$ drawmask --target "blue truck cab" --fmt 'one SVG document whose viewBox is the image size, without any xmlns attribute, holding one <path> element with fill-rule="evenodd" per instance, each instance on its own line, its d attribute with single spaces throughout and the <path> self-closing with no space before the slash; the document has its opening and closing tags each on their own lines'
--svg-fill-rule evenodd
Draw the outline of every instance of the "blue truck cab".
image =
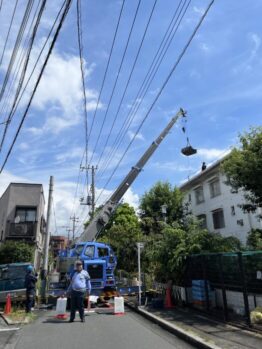
<svg viewBox="0 0 262 349">
<path fill-rule="evenodd" d="M 74 261 L 79 258 L 83 263 L 84 270 L 87 270 L 91 278 L 92 294 L 96 294 L 98 295 L 100 291 L 106 288 L 115 288 L 115 282 L 114 271 L 116 267 L 117 261 L 116 257 L 113 252 L 110 246 L 104 243 L 94 242 L 79 242 L 71 249 L 67 251 L 61 251 L 59 258 L 61 262 L 68 261 L 67 266 L 67 275 L 73 274 L 74 266 Z"/>
</svg>

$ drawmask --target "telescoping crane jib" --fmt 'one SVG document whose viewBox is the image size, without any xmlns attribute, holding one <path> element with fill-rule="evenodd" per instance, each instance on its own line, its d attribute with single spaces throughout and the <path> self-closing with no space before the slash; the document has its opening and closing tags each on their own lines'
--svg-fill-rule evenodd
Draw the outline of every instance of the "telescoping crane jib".
<svg viewBox="0 0 262 349">
<path fill-rule="evenodd" d="M 114 211 L 118 205 L 121 199 L 132 184 L 147 162 L 152 155 L 166 136 L 180 116 L 185 117 L 187 113 L 181 108 L 173 118 L 160 134 L 156 140 L 152 143 L 143 155 L 136 164 L 136 165 L 132 167 L 130 171 L 114 192 L 109 199 L 92 219 L 87 227 L 77 240 L 78 241 L 93 241 L 96 239 L 103 228 L 108 222 L 111 215 Z"/>
</svg>

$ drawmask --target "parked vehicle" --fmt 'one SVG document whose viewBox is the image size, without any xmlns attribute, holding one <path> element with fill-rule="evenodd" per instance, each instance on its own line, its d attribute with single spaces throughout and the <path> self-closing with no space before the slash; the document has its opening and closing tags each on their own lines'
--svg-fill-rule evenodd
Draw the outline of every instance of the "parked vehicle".
<svg viewBox="0 0 262 349">
<path fill-rule="evenodd" d="M 27 267 L 31 264 L 29 263 L 13 263 L 11 264 L 4 264 L 0 265 L 0 303 L 4 303 L 6 300 L 7 294 L 10 293 L 12 300 L 17 301 L 24 301 L 26 298 L 26 290 L 24 286 L 25 276 L 27 271 Z"/>
</svg>

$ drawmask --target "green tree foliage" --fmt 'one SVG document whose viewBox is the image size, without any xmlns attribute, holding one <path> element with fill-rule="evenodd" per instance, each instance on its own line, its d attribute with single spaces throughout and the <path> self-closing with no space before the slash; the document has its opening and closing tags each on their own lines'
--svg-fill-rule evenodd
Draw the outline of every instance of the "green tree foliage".
<svg viewBox="0 0 262 349">
<path fill-rule="evenodd" d="M 137 215 L 136 216 L 134 208 L 125 203 L 120 205 L 112 216 L 108 225 L 101 235 L 100 241 L 110 244 L 114 251 L 118 259 L 118 269 L 122 269 L 128 272 L 134 272 L 137 268 L 136 242 L 141 241 L 141 231 Z"/>
<path fill-rule="evenodd" d="M 240 141 L 241 145 L 239 149 L 234 148 L 227 159 L 223 162 L 223 169 L 228 177 L 229 184 L 236 188 L 242 188 L 249 193 L 248 198 L 250 202 L 258 206 L 262 207 L 262 127 L 256 127 L 258 128 L 253 128 L 247 133 L 240 135 Z"/>
<path fill-rule="evenodd" d="M 247 247 L 252 250 L 262 250 L 262 230 L 260 229 L 253 229 L 248 233 L 247 240 Z"/>
<path fill-rule="evenodd" d="M 182 193 L 178 188 L 174 187 L 168 182 L 157 182 L 151 189 L 142 196 L 140 205 L 141 215 L 141 222 L 143 231 L 148 234 L 150 233 L 159 231 L 161 225 L 164 219 L 161 207 L 166 204 L 166 222 L 171 225 L 173 222 L 182 220 L 184 216 L 183 197 Z"/>
<path fill-rule="evenodd" d="M 146 253 L 146 263 L 149 271 L 154 273 L 156 279 L 160 281 L 166 281 L 169 279 L 173 279 L 178 283 L 182 281 L 183 277 L 186 256 L 193 254 L 208 252 L 222 252 L 239 251 L 241 248 L 241 243 L 236 237 L 223 237 L 217 233 L 210 233 L 206 230 L 202 229 L 199 222 L 191 218 L 188 219 L 186 224 L 182 225 L 177 224 L 172 226 L 166 225 L 163 229 L 161 239 L 155 242 L 152 239 L 146 246 L 145 255 Z"/>
<path fill-rule="evenodd" d="M 33 258 L 34 250 L 33 246 L 23 242 L 12 241 L 8 241 L 1 245 L 0 250 L 0 264 L 4 264 L 22 262 L 33 262 Z"/>
</svg>

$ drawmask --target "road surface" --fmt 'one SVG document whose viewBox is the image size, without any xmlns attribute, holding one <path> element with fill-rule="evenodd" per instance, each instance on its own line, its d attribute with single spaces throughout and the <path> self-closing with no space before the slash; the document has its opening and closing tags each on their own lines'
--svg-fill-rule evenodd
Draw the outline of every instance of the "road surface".
<svg viewBox="0 0 262 349">
<path fill-rule="evenodd" d="M 54 313 L 49 311 L 40 316 L 33 324 L 25 326 L 18 331 L 19 335 L 16 340 L 15 349 L 52 349 L 56 348 L 71 349 L 87 348 L 90 349 L 153 349 L 192 349 L 193 347 L 171 334 L 163 330 L 156 325 L 143 318 L 139 315 L 130 311 L 122 316 L 115 316 L 111 314 L 93 314 L 86 316 L 86 323 L 81 323 L 77 317 L 75 323 L 70 323 L 54 319 Z"/>
</svg>

